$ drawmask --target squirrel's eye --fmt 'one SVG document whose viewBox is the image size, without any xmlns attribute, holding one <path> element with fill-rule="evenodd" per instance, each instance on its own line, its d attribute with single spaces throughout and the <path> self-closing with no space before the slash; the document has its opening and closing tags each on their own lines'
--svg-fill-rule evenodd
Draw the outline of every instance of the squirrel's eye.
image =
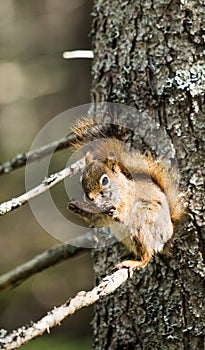
<svg viewBox="0 0 205 350">
<path fill-rule="evenodd" d="M 109 179 L 107 175 L 105 174 L 103 174 L 100 179 L 100 184 L 104 187 L 108 185 L 110 180 Z"/>
</svg>

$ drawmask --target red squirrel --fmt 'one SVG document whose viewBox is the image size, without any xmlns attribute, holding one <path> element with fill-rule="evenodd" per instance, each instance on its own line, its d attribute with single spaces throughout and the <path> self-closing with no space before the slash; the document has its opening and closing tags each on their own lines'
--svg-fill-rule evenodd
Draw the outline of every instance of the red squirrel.
<svg viewBox="0 0 205 350">
<path fill-rule="evenodd" d="M 126 267 L 130 270 L 144 267 L 150 260 L 155 253 L 162 251 L 165 244 L 173 235 L 173 228 L 176 221 L 180 219 L 183 213 L 183 202 L 178 189 L 179 176 L 177 171 L 169 167 L 161 160 L 154 160 L 150 154 L 144 155 L 135 151 L 128 151 L 125 145 L 115 138 L 103 138 L 96 141 L 92 151 L 86 153 L 85 159 L 86 165 L 82 175 L 82 186 L 86 199 L 84 202 L 76 201 L 70 201 L 67 208 L 82 218 L 91 226 L 99 227 L 102 226 L 113 226 L 116 238 L 124 244 L 129 252 L 134 256 L 134 260 L 125 260 L 118 264 L 115 268 Z M 82 133 L 77 127 L 76 134 Z M 118 225 L 113 225 L 113 223 L 118 223 Z"/>
</svg>

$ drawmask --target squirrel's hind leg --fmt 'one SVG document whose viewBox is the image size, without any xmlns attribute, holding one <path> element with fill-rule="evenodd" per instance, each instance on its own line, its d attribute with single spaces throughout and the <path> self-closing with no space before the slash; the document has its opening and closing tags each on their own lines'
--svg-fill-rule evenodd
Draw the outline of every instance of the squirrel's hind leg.
<svg viewBox="0 0 205 350">
<path fill-rule="evenodd" d="M 140 260 L 125 260 L 120 263 L 116 265 L 114 269 L 119 269 L 124 267 L 129 269 L 129 272 L 132 277 L 132 275 L 134 270 L 139 269 L 140 269 L 146 266 L 151 259 L 153 257 L 150 255 L 146 255 Z"/>
</svg>

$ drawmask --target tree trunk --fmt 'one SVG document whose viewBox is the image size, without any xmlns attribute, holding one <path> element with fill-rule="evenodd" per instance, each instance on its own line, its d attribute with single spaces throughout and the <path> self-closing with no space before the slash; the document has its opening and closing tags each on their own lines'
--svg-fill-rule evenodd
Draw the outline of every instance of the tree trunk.
<svg viewBox="0 0 205 350">
<path fill-rule="evenodd" d="M 153 350 L 170 349 L 201 350 L 205 348 L 204 333 L 205 308 L 203 287 L 205 250 L 204 212 L 205 114 L 205 26 L 204 0 L 163 0 L 134 0 L 95 0 L 93 12 L 93 48 L 95 57 L 92 70 L 93 78 L 92 98 L 94 102 L 110 101 L 137 107 L 141 113 L 146 113 L 165 130 L 174 147 L 181 175 L 181 188 L 188 193 L 188 213 L 184 221 L 176 231 L 174 245 L 169 254 L 156 256 L 144 269 L 135 272 L 134 277 L 114 294 L 96 305 L 93 324 L 94 332 L 94 349 L 136 349 Z M 113 266 L 113 262 L 118 262 L 123 249 L 120 243 L 94 253 L 95 267 L 97 280 L 109 272 Z M 137 138 L 137 127 L 133 139 Z"/>
</svg>

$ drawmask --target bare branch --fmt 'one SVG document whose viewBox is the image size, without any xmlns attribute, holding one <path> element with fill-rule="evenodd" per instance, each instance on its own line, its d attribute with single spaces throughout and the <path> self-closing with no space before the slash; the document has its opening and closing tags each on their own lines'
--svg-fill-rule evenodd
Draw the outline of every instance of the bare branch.
<svg viewBox="0 0 205 350">
<path fill-rule="evenodd" d="M 0 205 L 0 216 L 4 215 L 13 210 L 16 209 L 26 203 L 31 199 L 43 193 L 61 181 L 65 178 L 69 176 L 72 176 L 82 170 L 85 166 L 85 160 L 86 159 L 82 158 L 81 159 L 70 166 L 64 169 L 57 173 L 53 174 L 52 174 L 47 178 L 45 178 L 41 184 L 31 190 L 20 196 L 16 198 L 13 198 L 10 200 L 1 204 Z"/>
<path fill-rule="evenodd" d="M 63 244 L 52 248 L 36 256 L 32 259 L 21 265 L 0 276 L 0 290 L 3 290 L 9 287 L 14 287 L 22 283 L 33 275 L 72 257 L 76 256 L 85 250 L 84 246 L 85 247 L 98 246 L 94 236 L 92 232 L 88 232 L 74 239 L 68 244 Z"/>
<path fill-rule="evenodd" d="M 57 151 L 71 147 L 75 144 L 79 144 L 81 142 L 91 141 L 99 137 L 110 137 L 114 136 L 120 139 L 124 139 L 125 134 L 129 133 L 129 129 L 116 125 L 112 123 L 96 122 L 90 118 L 86 119 L 85 117 L 82 124 L 77 122 L 77 129 L 66 136 L 60 140 L 56 141 L 52 143 L 41 147 L 37 149 L 30 152 L 15 155 L 11 160 L 0 164 L 0 174 L 7 174 L 14 170 L 36 161 L 40 160 L 44 157 Z"/>
<path fill-rule="evenodd" d="M 0 290 L 2 290 L 12 286 L 14 287 L 20 284 L 33 275 L 40 272 L 49 267 L 57 264 L 71 257 L 75 256 L 84 249 L 80 247 L 76 247 L 69 245 L 64 244 L 59 246 L 52 248 L 36 256 L 32 259 L 21 265 L 0 276 Z"/>
<path fill-rule="evenodd" d="M 50 249 L 36 256 L 32 259 L 25 263 L 0 276 L 0 290 L 2 290 L 12 286 L 14 287 L 20 284 L 33 275 L 42 271 L 47 268 L 71 257 L 75 256 L 84 250 L 80 247 L 76 247 L 64 244 Z"/>
<path fill-rule="evenodd" d="M 60 306 L 55 308 L 46 315 L 45 317 L 29 326 L 24 326 L 16 330 L 5 336 L 3 330 L 0 339 L 0 348 L 3 349 L 10 350 L 19 348 L 22 345 L 34 338 L 41 335 L 47 331 L 49 334 L 50 328 L 60 324 L 65 318 L 73 314 L 78 310 L 84 307 L 91 305 L 100 299 L 107 296 L 113 292 L 129 278 L 129 274 L 128 269 L 122 268 L 111 274 L 105 277 L 100 284 L 91 290 L 87 292 L 83 291 L 79 292 L 76 296 L 68 301 L 64 304 Z"/>
<path fill-rule="evenodd" d="M 72 145 L 76 140 L 76 135 L 73 133 L 71 133 L 62 139 L 41 147 L 37 149 L 30 152 L 19 154 L 18 154 L 9 161 L 2 163 L 0 163 L 0 175 L 3 174 L 7 174 L 14 170 L 24 166 L 28 163 L 32 163 L 40 160 L 44 157 L 52 153 L 72 146 Z"/>
</svg>

